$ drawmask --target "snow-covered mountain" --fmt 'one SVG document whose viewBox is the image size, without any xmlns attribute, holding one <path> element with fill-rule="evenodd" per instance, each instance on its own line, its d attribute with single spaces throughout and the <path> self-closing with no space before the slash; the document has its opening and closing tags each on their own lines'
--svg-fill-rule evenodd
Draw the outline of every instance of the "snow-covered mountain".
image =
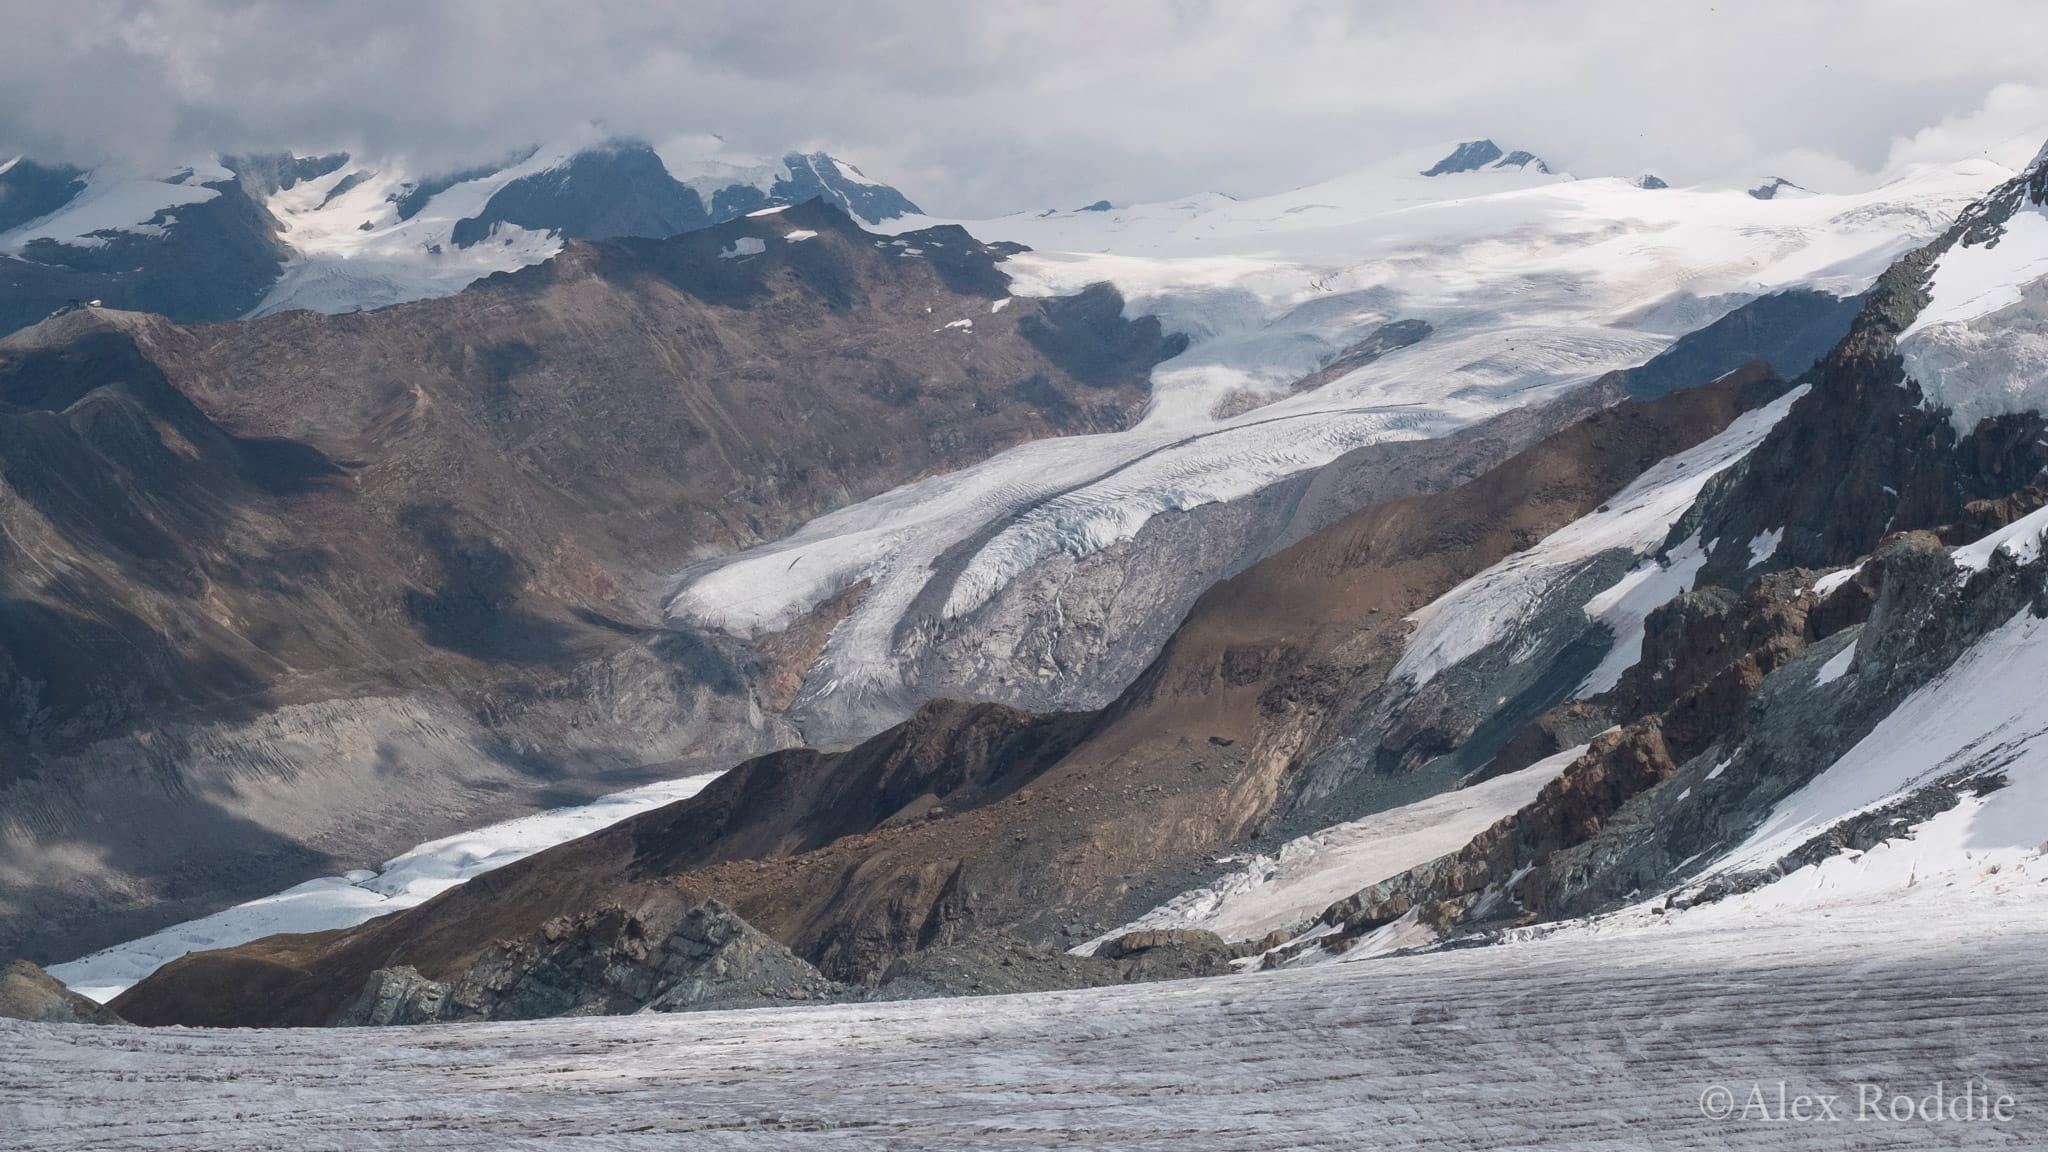
<svg viewBox="0 0 2048 1152">
<path fill-rule="evenodd" d="M 697 229 L 766 208 L 820 198 L 871 224 L 917 211 L 900 193 L 823 152 L 759 159 L 686 143 L 663 147 L 591 135 L 460 171 L 438 172 L 335 154 L 208 157 L 166 173 L 113 165 L 91 170 L 43 165 L 21 156 L 0 166 L 0 333 L 31 323 L 70 300 L 101 299 L 110 307 L 159 312 L 179 321 L 207 321 L 300 308 L 341 313 L 452 293 L 483 276 L 539 263 L 559 250 L 562 239 L 668 235 Z"/>
<path fill-rule="evenodd" d="M 1247 498 L 1368 444 L 1431 438 L 1558 396 L 1614 370 L 1634 367 L 1749 301 L 1793 290 L 1853 297 L 1903 252 L 1939 234 L 1957 212 L 2011 172 L 1983 160 L 1918 169 L 1863 193 L 1757 199 L 1738 187 L 1658 188 L 1619 178 L 1575 179 L 1481 141 L 1393 157 L 1372 168 L 1294 191 L 1243 201 L 1212 194 L 1159 204 L 1021 215 L 963 223 L 971 233 L 1028 245 L 1004 264 L 1019 295 L 1065 294 L 1105 280 L 1121 290 L 1129 315 L 1151 314 L 1192 339 L 1187 352 L 1157 367 L 1146 419 L 1121 433 L 1038 442 L 823 517 L 785 540 L 680 572 L 670 612 L 678 620 L 750 636 L 777 631 L 849 587 L 866 589 L 805 681 L 814 739 L 845 740 L 905 714 L 927 695 L 988 692 L 987 683 L 948 681 L 946 669 L 978 666 L 947 644 L 1007 611 L 1002 596 L 1024 574 L 1061 558 L 1084 558 L 1135 539 L 1156 516 Z M 1022 680 L 1013 702 L 1035 707 L 1100 705 L 1123 681 L 1112 675 L 1086 695 L 1034 696 L 1036 683 L 1073 684 L 1074 670 L 1064 663 Z M 1156 644 L 1200 587 L 1160 603 Z M 1010 655 L 1011 624 L 987 624 Z M 1057 646 L 1057 636 L 1032 636 L 1041 652 Z M 910 216 L 888 228 L 930 224 Z"/>
</svg>

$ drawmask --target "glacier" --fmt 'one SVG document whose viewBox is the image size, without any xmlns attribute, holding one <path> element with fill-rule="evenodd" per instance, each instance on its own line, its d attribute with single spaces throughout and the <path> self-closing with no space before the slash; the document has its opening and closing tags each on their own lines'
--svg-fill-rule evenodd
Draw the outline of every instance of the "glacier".
<svg viewBox="0 0 2048 1152">
<path fill-rule="evenodd" d="M 1849 295 L 1863 290 L 1898 254 L 1937 235 L 1963 206 L 2011 172 L 1985 160 L 1916 168 L 1870 191 L 1758 201 L 1733 186 L 1645 190 L 1624 179 L 1577 179 L 1516 168 L 1423 178 L 1413 155 L 1368 171 L 1275 196 L 1240 201 L 1213 195 L 1129 208 L 958 221 L 978 237 L 1031 246 L 1003 263 L 1016 296 L 1064 295 L 1105 280 L 1123 292 L 1127 315 L 1151 314 L 1192 339 L 1185 353 L 1154 368 L 1150 405 L 1131 429 L 1024 444 L 969 468 L 920 481 L 822 516 L 782 540 L 691 564 L 675 575 L 667 609 L 672 620 L 752 638 L 781 630 L 826 599 L 865 582 L 865 596 L 831 635 L 800 696 L 812 740 L 851 739 L 914 708 L 907 669 L 938 629 L 979 609 L 1019 574 L 1054 554 L 1082 555 L 1130 539 L 1157 514 L 1241 498 L 1370 443 L 1435 437 L 1649 360 L 1684 330 L 1671 316 L 1702 324 L 1757 296 L 1798 286 Z M 1293 386 L 1389 321 L 1426 320 L 1433 334 L 1304 392 Z M 899 231 L 937 222 L 905 217 L 884 226 Z"/>
<path fill-rule="evenodd" d="M 545 849 L 593 833 L 627 818 L 694 796 L 721 774 L 713 772 L 645 785 L 605 796 L 586 804 L 555 809 L 423 843 L 385 862 L 381 867 L 310 880 L 276 894 L 243 903 L 49 968 L 50 972 L 75 991 L 104 1004 L 162 966 L 190 952 L 227 948 L 279 933 L 304 933 L 351 927 L 376 917 L 413 907 L 472 878 Z"/>
</svg>

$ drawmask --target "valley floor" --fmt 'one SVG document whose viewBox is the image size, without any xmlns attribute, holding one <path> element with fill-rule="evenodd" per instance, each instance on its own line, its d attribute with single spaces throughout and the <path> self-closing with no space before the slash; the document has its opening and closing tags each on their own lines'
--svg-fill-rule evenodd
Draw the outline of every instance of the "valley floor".
<svg viewBox="0 0 2048 1152">
<path fill-rule="evenodd" d="M 1635 914 L 1506 945 L 1174 983 L 983 999 L 360 1031 L 230 1032 L 0 1024 L 0 1147 L 45 1149 L 688 1148 L 1691 1148 L 2043 1148 L 2048 1135 L 2048 881 L 2011 868 L 1975 884 L 1911 886 L 1884 897 L 1656 917 Z M 1891 1119 L 1891 1107 L 1918 1108 L 1942 1084 L 1947 1113 L 1967 1086 L 1980 1119 Z M 1838 1120 L 1778 1121 L 1780 1082 L 1788 1096 L 1828 1094 Z M 1990 1097 L 2010 1096 L 2006 1122 L 1986 1117 Z"/>
</svg>

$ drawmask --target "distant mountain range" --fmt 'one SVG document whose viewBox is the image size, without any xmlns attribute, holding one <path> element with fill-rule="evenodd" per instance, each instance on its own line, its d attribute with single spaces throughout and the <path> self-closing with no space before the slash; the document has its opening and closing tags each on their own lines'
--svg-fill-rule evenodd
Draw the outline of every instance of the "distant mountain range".
<svg viewBox="0 0 2048 1152">
<path fill-rule="evenodd" d="M 217 156 L 168 172 L 45 164 L 23 156 L 0 166 L 0 334 L 24 327 L 71 303 L 98 299 L 110 307 L 163 314 L 178 322 L 207 322 L 298 308 L 341 313 L 453 292 L 483 276 L 536 263 L 554 254 L 563 240 L 666 236 L 711 226 L 754 211 L 821 199 L 870 224 L 919 211 L 895 189 L 824 153 L 790 153 L 777 160 L 668 160 L 642 141 L 606 139 L 592 143 L 531 149 L 495 164 L 436 174 L 362 162 L 346 154 Z"/>
</svg>

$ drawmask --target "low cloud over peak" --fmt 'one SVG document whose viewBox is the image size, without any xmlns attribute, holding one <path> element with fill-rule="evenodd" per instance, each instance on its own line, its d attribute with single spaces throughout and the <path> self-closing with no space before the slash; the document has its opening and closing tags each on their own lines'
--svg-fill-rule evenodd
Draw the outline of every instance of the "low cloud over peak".
<svg viewBox="0 0 2048 1152">
<path fill-rule="evenodd" d="M 1348 5 L 1287 0 L 1251 5 L 1152 0 L 1103 7 L 1060 0 L 994 7 L 885 0 L 856 6 L 813 0 L 764 5 L 715 0 L 655 6 L 616 0 L 379 0 L 320 6 L 252 0 L 74 0 L 73 4 L 16 6 L 0 39 L 0 158 L 18 151 L 55 159 L 173 163 L 196 152 L 337 148 L 452 167 L 598 126 L 658 142 L 715 132 L 738 154 L 821 147 L 849 157 L 941 214 L 975 216 L 1107 198 L 1123 203 L 1209 189 L 1252 194 L 1320 179 L 1421 143 L 1488 136 L 1533 149 L 1560 168 L 1586 174 L 1656 172 L 1673 183 L 1777 173 L 1812 187 L 1866 180 L 1899 164 L 1987 153 L 2009 164 L 2027 159 L 2048 123 L 2048 78 L 2037 54 L 2048 12 L 2010 0 L 1946 4 L 1696 3 L 1659 5 L 1589 0 L 1534 7 L 1498 0 L 1365 12 Z"/>
</svg>

